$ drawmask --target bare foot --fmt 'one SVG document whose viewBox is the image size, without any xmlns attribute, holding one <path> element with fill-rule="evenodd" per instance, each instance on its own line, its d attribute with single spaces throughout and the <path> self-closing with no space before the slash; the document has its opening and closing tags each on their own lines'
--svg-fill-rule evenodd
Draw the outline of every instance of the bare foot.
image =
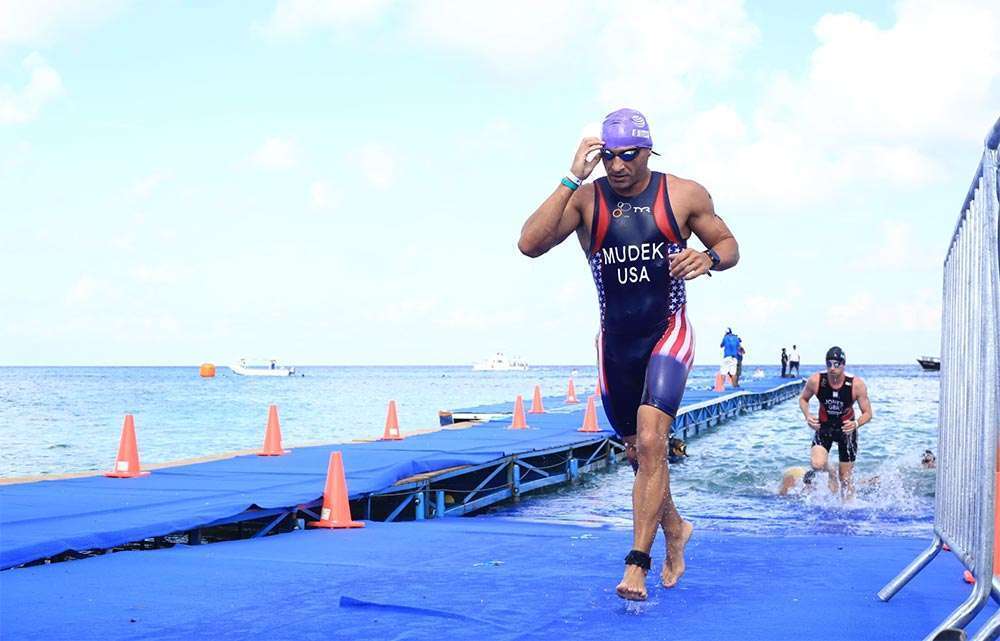
<svg viewBox="0 0 1000 641">
<path fill-rule="evenodd" d="M 667 557 L 665 561 L 661 575 L 661 581 L 663 586 L 667 588 L 674 587 L 684 573 L 686 568 L 684 556 L 685 547 L 693 532 L 693 525 L 687 521 L 683 521 L 681 531 L 681 536 L 675 540 L 669 539 L 667 543 Z"/>
<path fill-rule="evenodd" d="M 635 565 L 626 565 L 625 573 L 622 580 L 616 588 L 617 595 L 624 599 L 634 601 L 644 601 L 647 597 L 647 592 L 645 583 L 646 575 L 646 571 Z"/>
</svg>

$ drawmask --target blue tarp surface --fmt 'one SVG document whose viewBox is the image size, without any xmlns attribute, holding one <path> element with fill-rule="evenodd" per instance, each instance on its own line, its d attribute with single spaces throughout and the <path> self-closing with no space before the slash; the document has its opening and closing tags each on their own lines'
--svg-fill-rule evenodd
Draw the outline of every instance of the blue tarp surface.
<svg viewBox="0 0 1000 641">
<path fill-rule="evenodd" d="M 922 638 L 970 593 L 957 559 L 943 552 L 888 604 L 878 601 L 874 594 L 928 543 L 900 538 L 811 536 L 755 537 L 696 531 L 687 549 L 688 570 L 678 587 L 669 590 L 654 585 L 663 555 L 661 536 L 655 546 L 649 601 L 629 607 L 614 594 L 631 541 L 631 531 L 535 523 L 496 517 L 477 517 L 398 523 L 371 523 L 361 530 L 295 532 L 266 538 L 146 552 L 123 552 L 85 560 L 0 572 L 0 637 L 14 639 L 297 639 L 449 639 L 478 641 L 498 639 L 757 640 L 912 640 Z M 975 630 L 997 607 L 990 603 L 969 628 Z"/>
<path fill-rule="evenodd" d="M 455 466 L 482 464 L 518 453 L 541 450 L 594 440 L 594 436 L 576 432 L 582 421 L 583 404 L 566 406 L 561 397 L 544 398 L 548 414 L 528 416 L 529 430 L 508 430 L 509 420 L 500 420 L 471 428 L 447 430 L 411 437 L 403 441 L 339 444 L 295 449 L 283 457 L 246 456 L 156 470 L 149 476 L 131 479 L 115 479 L 99 476 L 0 486 L 0 570 L 72 550 L 104 549 L 149 537 L 183 531 L 241 514 L 253 505 L 262 508 L 282 508 L 308 503 L 322 497 L 330 451 L 342 450 L 349 491 L 353 498 L 388 488 L 401 478 Z M 688 390 L 685 405 L 726 395 L 712 392 Z M 765 391 L 784 381 L 774 378 L 749 382 L 745 390 Z M 512 412 L 512 403 L 490 406 L 490 412 Z M 610 431 L 606 417 L 599 408 L 599 424 Z"/>
</svg>

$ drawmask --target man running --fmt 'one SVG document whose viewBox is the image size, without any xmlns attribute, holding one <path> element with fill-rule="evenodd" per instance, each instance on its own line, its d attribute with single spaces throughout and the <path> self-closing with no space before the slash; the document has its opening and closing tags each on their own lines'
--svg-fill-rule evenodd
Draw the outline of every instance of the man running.
<svg viewBox="0 0 1000 641">
<path fill-rule="evenodd" d="M 650 566 L 650 552 L 658 526 L 662 527 L 668 543 L 660 582 L 666 587 L 673 587 L 685 570 L 684 549 L 694 527 L 679 516 L 670 494 L 667 443 L 694 357 L 694 335 L 685 313 L 685 280 L 735 266 L 739 257 L 737 242 L 724 222 L 715 213 L 710 194 L 697 182 L 649 170 L 648 163 L 653 145 L 648 125 L 641 112 L 622 108 L 605 117 L 601 138 L 587 137 L 580 142 L 569 173 L 524 224 L 518 246 L 526 256 L 539 257 L 575 232 L 589 263 L 599 298 L 601 329 L 597 343 L 600 393 L 605 411 L 624 444 L 636 474 L 633 495 L 633 550 L 625 557 L 626 569 L 616 591 L 624 599 L 643 600 L 647 595 L 645 579 Z M 583 185 L 599 161 L 603 161 L 607 176 Z M 708 249 L 702 253 L 686 246 L 692 232 Z"/>
<path fill-rule="evenodd" d="M 857 429 L 872 420 L 872 409 L 868 398 L 866 385 L 861 377 L 846 375 L 846 355 L 840 347 L 831 347 L 826 354 L 826 372 L 819 372 L 810 376 L 801 394 L 799 403 L 807 424 L 815 431 L 811 449 L 811 465 L 814 470 L 823 470 L 827 464 L 829 452 L 834 442 L 838 443 L 839 471 L 842 495 L 846 500 L 854 497 L 853 470 L 858 448 L 858 438 Z M 819 413 L 816 417 L 810 413 L 810 400 L 814 395 L 819 400 Z M 853 405 L 856 401 L 861 410 L 861 416 L 856 418 Z"/>
</svg>

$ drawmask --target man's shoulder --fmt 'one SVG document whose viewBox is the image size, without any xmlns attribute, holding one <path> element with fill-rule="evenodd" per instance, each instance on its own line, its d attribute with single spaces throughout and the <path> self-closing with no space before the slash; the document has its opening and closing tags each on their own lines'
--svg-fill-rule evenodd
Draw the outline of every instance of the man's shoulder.
<svg viewBox="0 0 1000 641">
<path fill-rule="evenodd" d="M 668 191 L 674 204 L 700 201 L 706 199 L 711 200 L 711 197 L 706 188 L 694 180 L 680 177 L 673 174 L 665 173 Z"/>
<path fill-rule="evenodd" d="M 664 172 L 663 174 L 666 178 L 668 183 L 668 187 L 673 189 L 682 191 L 689 190 L 704 190 L 704 188 L 701 184 L 694 180 L 678 176 L 674 174 Z"/>
</svg>

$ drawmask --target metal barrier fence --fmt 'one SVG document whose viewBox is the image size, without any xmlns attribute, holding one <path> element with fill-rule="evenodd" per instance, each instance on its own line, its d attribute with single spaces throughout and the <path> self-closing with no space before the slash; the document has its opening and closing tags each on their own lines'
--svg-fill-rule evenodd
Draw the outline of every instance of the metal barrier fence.
<svg viewBox="0 0 1000 641">
<path fill-rule="evenodd" d="M 881 600 L 888 601 L 947 545 L 976 579 L 971 595 L 927 637 L 929 641 L 947 629 L 964 628 L 992 597 L 1000 603 L 1000 582 L 995 575 L 994 560 L 999 532 L 995 532 L 1000 475 L 998 414 L 1000 410 L 1000 256 L 998 172 L 998 151 L 1000 119 L 986 138 L 984 153 L 962 209 L 944 262 L 939 423 L 934 535 L 931 545 L 877 594 Z M 974 641 L 994 640 L 1000 635 L 1000 613 L 996 613 L 978 632 Z"/>
</svg>

